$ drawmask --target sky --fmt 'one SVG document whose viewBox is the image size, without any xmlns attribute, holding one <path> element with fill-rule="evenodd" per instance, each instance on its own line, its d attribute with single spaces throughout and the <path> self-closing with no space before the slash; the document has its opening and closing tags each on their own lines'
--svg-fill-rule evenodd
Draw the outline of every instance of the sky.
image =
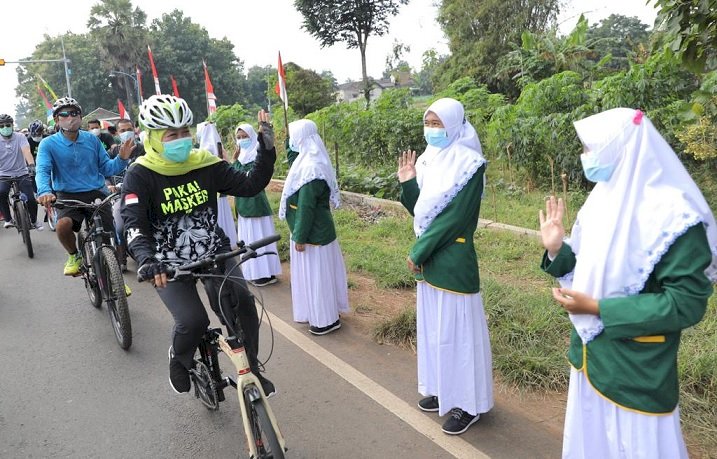
<svg viewBox="0 0 717 459">
<path fill-rule="evenodd" d="M 317 40 L 301 29 L 302 17 L 293 7 L 293 0 L 240 0 L 234 3 L 223 0 L 133 0 L 133 5 L 141 8 L 148 16 L 148 22 L 176 8 L 206 29 L 211 37 L 219 39 L 226 37 L 235 45 L 235 54 L 243 61 L 246 69 L 255 66 L 276 65 L 277 51 L 281 51 L 283 63 L 291 62 L 317 71 L 330 70 L 340 83 L 361 78 L 360 52 L 356 49 L 346 49 L 343 42 L 322 50 Z M 381 37 L 369 37 L 367 51 L 367 64 L 369 76 L 380 77 L 385 67 L 386 56 L 391 52 L 394 40 L 409 45 L 411 49 L 405 58 L 414 69 L 420 69 L 423 51 L 433 48 L 443 55 L 448 53 L 448 41 L 435 20 L 437 11 L 436 0 L 411 0 L 391 21 L 388 34 Z M 29 57 L 45 34 L 56 36 L 65 32 L 84 33 L 91 7 L 98 0 L 80 0 L 64 1 L 59 8 L 56 0 L 32 0 L 33 20 L 3 21 L 4 36 L 17 38 L 0 43 L 0 58 L 11 62 Z M 558 20 L 561 33 L 570 32 L 581 12 L 585 13 L 591 24 L 613 13 L 637 17 L 651 26 L 657 13 L 651 5 L 645 6 L 645 0 L 568 0 Z M 0 113 L 9 113 L 14 116 L 16 103 L 15 88 L 17 84 L 16 63 L 0 67 Z M 53 88 L 60 95 L 64 88 Z"/>
</svg>

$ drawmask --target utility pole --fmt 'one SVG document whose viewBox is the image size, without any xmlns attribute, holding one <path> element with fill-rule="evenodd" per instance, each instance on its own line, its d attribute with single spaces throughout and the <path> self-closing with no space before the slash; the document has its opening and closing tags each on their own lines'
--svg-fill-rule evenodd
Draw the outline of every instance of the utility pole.
<svg viewBox="0 0 717 459">
<path fill-rule="evenodd" d="M 63 55 L 63 58 L 65 74 L 67 87 L 67 93 L 68 97 L 72 97 L 71 87 L 70 80 L 70 73 L 68 67 L 68 60 L 66 57 L 65 49 L 64 44 L 64 38 L 65 37 L 61 36 L 61 43 Z"/>
</svg>

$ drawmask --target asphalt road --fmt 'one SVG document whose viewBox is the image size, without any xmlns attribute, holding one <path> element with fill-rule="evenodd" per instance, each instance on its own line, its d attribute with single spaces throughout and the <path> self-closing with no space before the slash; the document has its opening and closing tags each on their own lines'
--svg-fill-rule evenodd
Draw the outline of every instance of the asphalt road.
<svg viewBox="0 0 717 459">
<path fill-rule="evenodd" d="M 98 311 L 90 305 L 81 279 L 62 276 L 65 255 L 52 231 L 32 232 L 36 258 L 28 260 L 16 230 L 0 230 L 0 458 L 94 457 L 101 458 L 207 458 L 248 457 L 236 399 L 229 395 L 218 411 L 210 412 L 191 395 L 175 395 L 168 386 L 166 353 L 170 342 L 171 318 L 151 286 L 137 283 L 133 272 L 125 276 L 134 293 L 129 299 L 134 341 L 129 351 L 124 351 L 116 344 L 105 306 Z M 560 457 L 560 432 L 509 404 L 498 402 L 495 409 L 459 438 L 440 433 L 440 418 L 417 410 L 415 355 L 395 347 L 377 345 L 351 327 L 350 316 L 340 331 L 320 338 L 309 335 L 305 325 L 292 323 L 289 284 L 284 275 L 284 281 L 261 290 L 273 321 L 273 331 L 267 323 L 262 326 L 261 358 L 267 357 L 274 335 L 273 352 L 266 375 L 276 384 L 279 393 L 270 400 L 289 448 L 287 458 L 323 458 Z"/>
</svg>

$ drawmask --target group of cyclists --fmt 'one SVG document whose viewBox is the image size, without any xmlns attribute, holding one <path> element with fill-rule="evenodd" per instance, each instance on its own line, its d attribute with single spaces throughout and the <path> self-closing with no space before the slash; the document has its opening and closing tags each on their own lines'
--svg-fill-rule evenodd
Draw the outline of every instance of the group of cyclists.
<svg viewBox="0 0 717 459">
<path fill-rule="evenodd" d="M 57 200 L 75 200 L 90 203 L 122 188 L 122 196 L 111 210 L 100 211 L 104 226 L 116 229 L 120 262 L 126 267 L 127 251 L 137 263 L 139 279 L 152 282 L 175 321 L 174 333 L 169 353 L 170 385 L 178 394 L 190 390 L 189 371 L 196 348 L 210 321 L 193 282 L 167 282 L 168 267 L 196 260 L 202 257 L 231 250 L 229 240 L 217 222 L 217 193 L 251 197 L 264 189 L 272 176 L 276 156 L 273 130 L 266 113 L 260 112 L 259 123 L 257 166 L 251 174 L 237 170 L 207 151 L 195 150 L 190 127 L 193 123 L 192 111 L 183 99 L 167 95 L 157 95 L 146 99 L 140 108 L 139 123 L 146 135 L 142 142 L 131 120 L 119 120 L 115 126 L 117 138 L 101 131 L 99 120 L 89 120 L 83 130 L 83 110 L 78 101 L 70 97 L 58 98 L 53 105 L 54 134 L 39 121 L 31 123 L 26 136 L 14 130 L 14 120 L 8 115 L 0 115 L 0 135 L 6 147 L 0 150 L 0 176 L 17 180 L 28 199 L 33 227 L 39 230 L 43 226 L 37 220 L 37 204 L 47 207 Z M 221 290 L 223 304 L 230 300 L 232 315 L 220 319 L 239 323 L 245 334 L 251 369 L 258 377 L 267 396 L 275 394 L 274 385 L 261 374 L 258 357 L 259 321 L 254 300 L 245 285 L 233 284 Z M 83 254 L 78 250 L 75 234 L 89 215 L 85 209 L 57 208 L 56 234 L 68 256 L 62 272 L 67 276 L 79 275 Z M 221 281 L 207 280 L 204 284 L 213 310 L 218 311 Z M 0 181 L 0 211 L 6 217 L 5 228 L 13 226 L 8 207 L 8 188 Z M 241 276 L 241 272 L 232 258 L 220 265 L 221 270 Z"/>
</svg>

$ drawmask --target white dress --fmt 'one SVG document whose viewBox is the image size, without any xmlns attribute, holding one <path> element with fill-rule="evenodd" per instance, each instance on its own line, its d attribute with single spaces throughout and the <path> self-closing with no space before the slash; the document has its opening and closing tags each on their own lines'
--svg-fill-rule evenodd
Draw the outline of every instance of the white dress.
<svg viewBox="0 0 717 459">
<path fill-rule="evenodd" d="M 262 238 L 276 234 L 272 216 L 256 217 L 245 218 L 238 215 L 237 222 L 238 231 L 237 235 L 238 239 L 247 243 L 255 241 Z M 282 271 L 280 261 L 278 255 L 266 255 L 249 260 L 242 264 L 242 269 L 244 276 L 247 280 L 255 280 L 280 275 Z M 259 254 L 269 252 L 278 253 L 277 244 L 273 243 L 258 250 Z"/>
<path fill-rule="evenodd" d="M 460 408 L 472 415 L 488 412 L 493 406 L 492 354 L 481 294 L 461 294 L 435 288 L 423 280 L 417 284 L 417 346 L 418 368 L 418 391 L 425 396 L 437 396 L 439 400 L 439 415 L 443 415 L 455 408 Z"/>
<path fill-rule="evenodd" d="M 322 246 L 306 244 L 304 252 L 295 251 L 295 242 L 290 242 L 291 249 L 290 256 L 292 300 L 294 320 L 301 323 L 307 322 L 311 325 L 317 327 L 324 327 L 335 323 L 339 318 L 339 313 L 349 312 L 347 277 L 343 258 L 338 241 L 334 239 L 331 243 Z"/>
</svg>

